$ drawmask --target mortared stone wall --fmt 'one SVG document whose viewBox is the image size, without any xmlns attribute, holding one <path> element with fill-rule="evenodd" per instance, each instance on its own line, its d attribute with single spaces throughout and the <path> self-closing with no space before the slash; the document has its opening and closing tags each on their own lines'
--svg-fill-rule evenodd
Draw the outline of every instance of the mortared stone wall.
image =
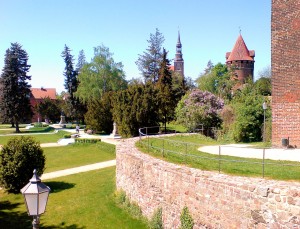
<svg viewBox="0 0 300 229">
<path fill-rule="evenodd" d="M 269 228 L 300 228 L 300 183 L 269 180 L 254 178 L 237 177 L 185 167 L 169 163 L 139 152 L 135 146 L 136 139 L 123 140 L 117 147 L 116 184 L 118 189 L 123 189 L 132 201 L 136 201 L 141 208 L 144 215 L 150 218 L 155 210 L 161 206 L 163 210 L 163 222 L 165 228 L 178 228 L 180 225 L 180 213 L 186 204 L 194 219 L 195 223 L 194 229 L 201 228 Z"/>
</svg>

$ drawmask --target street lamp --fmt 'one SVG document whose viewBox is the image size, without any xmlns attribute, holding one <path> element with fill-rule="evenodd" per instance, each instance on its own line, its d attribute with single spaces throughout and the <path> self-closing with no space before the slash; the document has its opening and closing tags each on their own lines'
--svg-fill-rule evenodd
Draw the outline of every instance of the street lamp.
<svg viewBox="0 0 300 229">
<path fill-rule="evenodd" d="M 50 188 L 41 182 L 41 179 L 37 176 L 36 172 L 36 168 L 33 172 L 33 176 L 30 180 L 30 182 L 21 189 L 21 193 L 23 194 L 25 201 L 27 209 L 28 215 L 33 216 L 33 220 L 32 225 L 33 225 L 33 229 L 39 229 L 39 216 L 44 213 L 46 208 L 48 197 L 50 190 Z"/>
<path fill-rule="evenodd" d="M 266 130 L 265 119 L 265 114 L 267 107 L 266 101 L 265 103 L 264 101 L 262 105 L 264 112 L 264 123 L 263 138 L 263 142 L 265 142 L 265 134 Z"/>
</svg>

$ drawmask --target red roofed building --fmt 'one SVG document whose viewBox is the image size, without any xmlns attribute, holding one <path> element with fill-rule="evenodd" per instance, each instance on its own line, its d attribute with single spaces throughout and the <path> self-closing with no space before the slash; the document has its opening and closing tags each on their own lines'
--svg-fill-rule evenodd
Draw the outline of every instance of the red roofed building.
<svg viewBox="0 0 300 229">
<path fill-rule="evenodd" d="M 43 88 L 31 88 L 31 91 L 30 102 L 33 109 L 34 114 L 32 118 L 32 122 L 35 122 L 42 121 L 42 117 L 39 117 L 39 115 L 34 109 L 34 108 L 38 103 L 42 102 L 45 98 L 49 98 L 52 100 L 56 100 L 56 89 L 54 88 L 45 88 L 41 87 Z"/>
<path fill-rule="evenodd" d="M 233 48 L 231 52 L 227 52 L 226 55 L 226 65 L 234 70 L 236 76 L 238 80 L 242 83 L 244 83 L 247 78 L 250 77 L 253 81 L 254 63 L 255 52 L 256 51 L 252 50 L 249 51 L 241 35 L 239 35 Z"/>
</svg>

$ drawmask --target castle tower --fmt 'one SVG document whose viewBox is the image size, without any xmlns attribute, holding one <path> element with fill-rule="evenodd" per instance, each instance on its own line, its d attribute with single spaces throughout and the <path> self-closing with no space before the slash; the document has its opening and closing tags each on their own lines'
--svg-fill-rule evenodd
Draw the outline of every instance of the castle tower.
<svg viewBox="0 0 300 229">
<path fill-rule="evenodd" d="M 226 64 L 228 67 L 233 69 L 236 76 L 240 82 L 241 83 L 245 83 L 245 81 L 249 76 L 253 81 L 254 63 L 255 52 L 256 51 L 252 50 L 249 51 L 241 35 L 239 35 L 233 48 L 231 52 L 227 52 L 226 55 Z"/>
<path fill-rule="evenodd" d="M 178 31 L 178 40 L 176 46 L 176 52 L 174 60 L 174 71 L 180 73 L 181 76 L 184 77 L 184 61 L 182 55 L 182 45 L 180 39 L 180 34 Z"/>
<path fill-rule="evenodd" d="M 300 147 L 300 57 L 299 53 L 300 47 L 300 4 L 299 0 L 291 0 L 287 1 L 277 0 L 272 0 L 271 36 L 271 53 L 272 85 L 272 144 L 275 146 L 282 146 L 285 139 L 289 139 L 289 144 L 295 146 Z"/>
</svg>

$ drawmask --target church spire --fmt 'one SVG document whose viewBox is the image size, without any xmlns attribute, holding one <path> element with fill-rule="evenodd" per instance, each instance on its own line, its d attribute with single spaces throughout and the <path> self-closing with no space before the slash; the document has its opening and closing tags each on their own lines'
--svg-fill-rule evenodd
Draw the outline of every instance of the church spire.
<svg viewBox="0 0 300 229">
<path fill-rule="evenodd" d="M 180 31 L 178 29 L 178 38 L 177 45 L 180 45 L 181 47 L 180 35 Z"/>
<path fill-rule="evenodd" d="M 184 61 L 182 55 L 182 46 L 180 38 L 180 33 L 178 29 L 178 38 L 176 46 L 176 52 L 174 60 L 174 70 L 175 72 L 179 72 L 183 77 L 184 75 Z"/>
</svg>

